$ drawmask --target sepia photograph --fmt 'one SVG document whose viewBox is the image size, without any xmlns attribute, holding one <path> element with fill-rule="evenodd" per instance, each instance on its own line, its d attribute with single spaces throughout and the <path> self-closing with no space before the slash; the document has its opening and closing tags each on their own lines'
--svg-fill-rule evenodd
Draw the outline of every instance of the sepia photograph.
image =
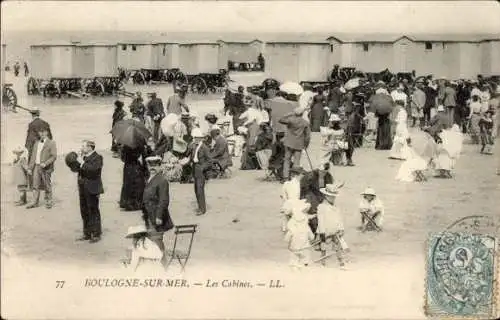
<svg viewBox="0 0 500 320">
<path fill-rule="evenodd" d="M 494 319 L 500 317 L 500 47 L 500 1 L 282 1 L 2 1 L 1 6 L 1 291 L 1 319 Z"/>
</svg>

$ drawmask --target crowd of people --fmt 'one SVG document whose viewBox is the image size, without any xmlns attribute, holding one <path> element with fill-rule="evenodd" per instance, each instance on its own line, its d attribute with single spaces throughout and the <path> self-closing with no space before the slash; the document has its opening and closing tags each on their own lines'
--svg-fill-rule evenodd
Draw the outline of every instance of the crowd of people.
<svg viewBox="0 0 500 320">
<path fill-rule="evenodd" d="M 145 102 L 140 92 L 136 93 L 126 112 L 123 101 L 116 100 L 111 125 L 113 156 L 123 161 L 123 178 L 119 206 L 123 211 L 142 211 L 144 226 L 133 227 L 126 236 L 133 238 L 133 260 L 137 261 L 138 254 L 144 257 L 165 251 L 163 234 L 174 227 L 169 211 L 169 182 L 193 183 L 198 215 L 206 214 L 205 184 L 207 180 L 227 177 L 233 164 L 232 156 L 241 156 L 240 170 L 266 169 L 269 177 L 274 177 L 283 184 L 282 228 L 291 253 L 291 265 L 298 267 L 311 263 L 310 249 L 321 251 L 320 261 L 324 263 L 331 254 L 336 254 L 341 266 L 345 267 L 345 254 L 350 250 L 343 237 L 344 231 L 341 212 L 334 200 L 344 185 L 331 175 L 331 166 L 354 166 L 353 156 L 356 148 L 372 144 L 375 150 L 389 150 L 389 158 L 403 160 L 397 179 L 404 181 L 423 181 L 430 166 L 437 170 L 439 177 L 452 178 L 451 171 L 460 153 L 464 133 L 469 133 L 474 144 L 481 142 L 481 153 L 492 154 L 492 146 L 498 124 L 499 88 L 476 82 L 455 82 L 444 79 L 420 79 L 411 83 L 405 80 L 392 83 L 364 83 L 360 80 L 355 87 L 336 81 L 325 89 L 308 86 L 290 91 L 275 82 L 265 86 L 265 92 L 247 90 L 241 86 L 234 92 L 227 90 L 222 114 L 207 114 L 202 120 L 189 107 L 186 101 L 187 89 L 185 85 L 175 86 L 175 93 L 164 103 L 155 93 L 149 93 L 149 100 Z M 33 208 L 39 206 L 40 191 L 45 190 L 46 208 L 52 208 L 51 174 L 58 153 L 48 123 L 40 119 L 40 110 L 33 110 L 25 146 L 15 150 L 18 185 L 20 196 L 18 204 Z M 83 224 L 83 235 L 78 239 L 94 243 L 101 240 L 102 230 L 99 206 L 99 195 L 104 192 L 101 176 L 103 157 L 96 153 L 94 141 L 84 141 L 80 153 L 69 153 L 65 160 L 70 170 L 78 174 L 80 208 Z M 382 231 L 384 206 L 372 187 L 361 193 L 360 212 L 361 222 L 360 229 L 364 231 Z M 145 127 L 149 133 L 140 143 L 132 145 L 120 142 L 114 130 L 121 123 Z M 321 137 L 324 154 L 319 168 L 313 168 L 307 149 L 316 131 Z M 414 148 L 409 127 L 419 128 L 426 137 L 431 151 L 426 157 Z M 304 152 L 308 158 L 311 170 L 307 171 L 300 166 Z M 33 200 L 28 203 L 27 194 L 32 189 Z M 203 131 L 199 122 L 204 120 L 208 129 Z M 155 261 L 161 264 L 165 260 L 163 256 Z"/>
</svg>

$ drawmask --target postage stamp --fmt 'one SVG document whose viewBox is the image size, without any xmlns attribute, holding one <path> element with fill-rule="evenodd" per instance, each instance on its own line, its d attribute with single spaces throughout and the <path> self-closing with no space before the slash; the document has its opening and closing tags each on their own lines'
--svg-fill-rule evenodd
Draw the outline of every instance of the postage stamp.
<svg viewBox="0 0 500 320">
<path fill-rule="evenodd" d="M 482 234 L 460 231 L 451 232 L 447 231 L 431 236 L 428 243 L 427 252 L 427 264 L 426 299 L 425 312 L 428 317 L 438 317 L 490 319 L 495 317 L 495 301 L 497 286 L 496 281 L 497 269 L 497 242 L 494 236 Z"/>
</svg>

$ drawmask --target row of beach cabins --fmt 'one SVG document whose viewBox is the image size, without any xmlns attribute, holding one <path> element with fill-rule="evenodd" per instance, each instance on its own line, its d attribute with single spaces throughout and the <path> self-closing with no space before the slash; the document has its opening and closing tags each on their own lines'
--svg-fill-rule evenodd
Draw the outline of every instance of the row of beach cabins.
<svg viewBox="0 0 500 320">
<path fill-rule="evenodd" d="M 342 67 L 354 67 L 365 72 L 378 72 L 387 68 L 392 72 L 410 72 L 414 69 L 417 74 L 432 74 L 453 79 L 466 78 L 475 78 L 479 73 L 485 76 L 500 75 L 500 36 L 405 36 L 364 35 L 351 37 L 343 36 L 332 36 L 324 40 L 318 39 L 314 40 L 302 38 L 273 40 L 211 41 L 158 41 L 154 42 L 146 41 L 97 42 L 88 43 L 74 42 L 50 42 L 32 45 L 29 62 L 31 75 L 36 78 L 66 77 L 83 78 L 116 76 L 120 67 L 126 70 L 159 70 L 178 69 L 185 74 L 218 73 L 220 69 L 227 69 L 229 60 L 239 62 L 256 62 L 258 55 L 262 53 L 265 59 L 265 76 L 288 81 L 325 81 L 333 66 L 337 64 Z"/>
</svg>

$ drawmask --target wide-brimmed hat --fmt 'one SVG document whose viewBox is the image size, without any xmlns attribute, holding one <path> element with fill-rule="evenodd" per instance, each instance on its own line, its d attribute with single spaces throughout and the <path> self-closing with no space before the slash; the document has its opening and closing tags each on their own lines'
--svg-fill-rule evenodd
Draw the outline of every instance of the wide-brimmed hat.
<svg viewBox="0 0 500 320">
<path fill-rule="evenodd" d="M 194 138 L 203 138 L 205 136 L 201 130 L 200 128 L 193 128 L 191 132 L 191 136 Z"/>
<path fill-rule="evenodd" d="M 133 226 L 129 227 L 126 235 L 125 238 L 131 238 L 135 235 L 140 234 L 144 234 L 148 232 L 146 227 L 143 225 L 136 225 L 138 226 Z"/>
<path fill-rule="evenodd" d="M 337 196 L 339 192 L 339 191 L 344 185 L 344 183 L 339 183 L 341 184 L 328 184 L 324 187 L 326 188 L 320 188 L 320 192 L 325 195 L 328 196 Z"/>
<path fill-rule="evenodd" d="M 162 159 L 161 157 L 157 156 L 150 156 L 152 157 L 147 157 L 145 160 L 148 165 L 148 166 L 161 165 Z"/>
<path fill-rule="evenodd" d="M 332 122 L 340 122 L 341 120 L 341 119 L 337 114 L 333 113 L 329 118 L 329 121 Z"/>
<path fill-rule="evenodd" d="M 369 195 L 376 196 L 376 193 L 374 189 L 370 187 L 368 187 L 360 194 L 363 195 Z"/>
<path fill-rule="evenodd" d="M 218 125 L 212 125 L 210 129 L 210 131 L 219 131 L 220 133 L 221 129 Z"/>
<path fill-rule="evenodd" d="M 248 132 L 248 128 L 247 128 L 243 126 L 239 126 L 237 129 L 237 132 L 240 134 L 247 134 Z"/>
<path fill-rule="evenodd" d="M 443 105 L 439 105 L 437 108 L 438 113 L 439 112 L 441 112 L 445 111 L 445 109 Z"/>
</svg>

